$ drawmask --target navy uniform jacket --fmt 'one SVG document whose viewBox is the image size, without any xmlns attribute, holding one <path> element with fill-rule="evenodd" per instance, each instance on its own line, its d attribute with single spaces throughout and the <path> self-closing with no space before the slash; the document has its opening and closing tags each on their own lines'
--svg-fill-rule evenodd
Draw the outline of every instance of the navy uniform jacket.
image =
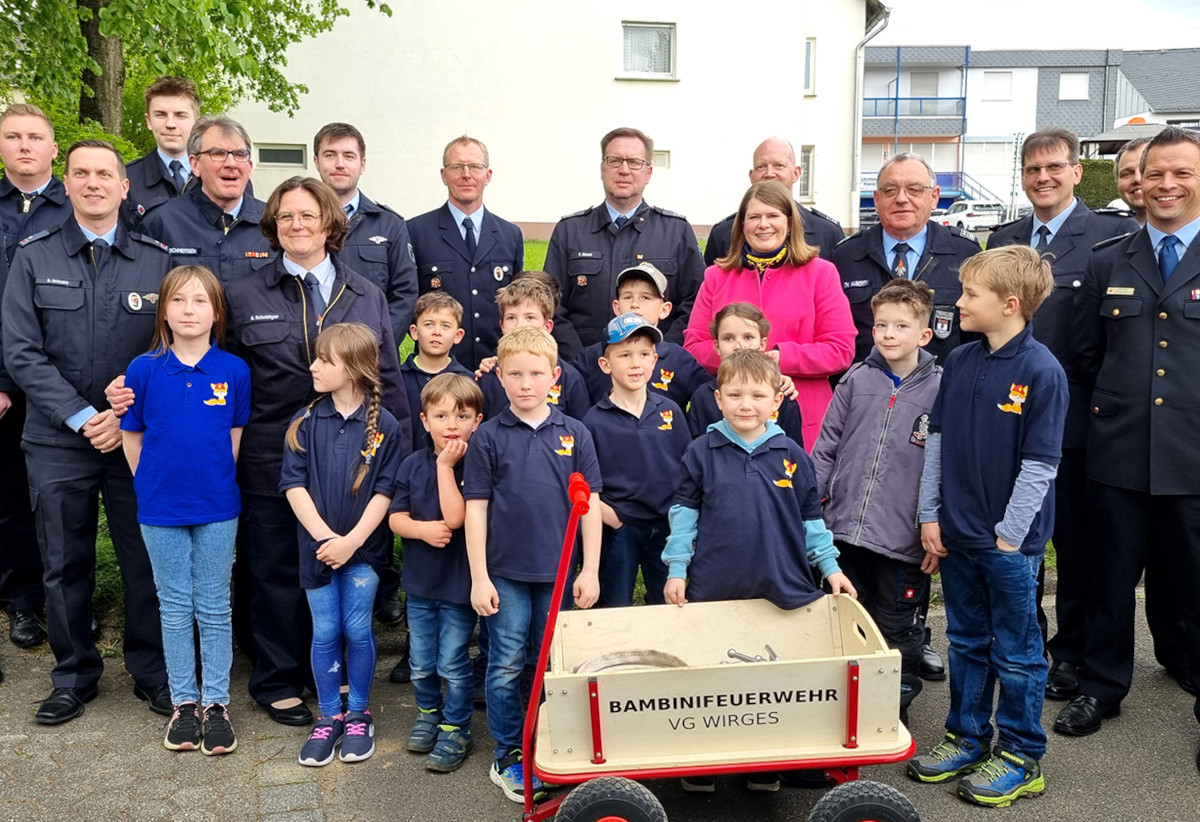
<svg viewBox="0 0 1200 822">
<path fill-rule="evenodd" d="M 799 209 L 804 229 L 805 241 L 808 245 L 819 248 L 819 253 L 822 258 L 831 261 L 834 247 L 846 237 L 845 232 L 840 223 L 831 217 L 815 209 L 810 209 L 797 202 L 795 206 Z M 732 214 L 712 227 L 705 247 L 704 258 L 706 266 L 714 265 L 718 259 L 726 255 L 730 251 L 732 227 L 736 215 Z"/>
<path fill-rule="evenodd" d="M 232 223 L 227 234 L 221 226 L 223 211 L 204 193 L 201 186 L 193 183 L 184 194 L 157 207 L 145 216 L 138 229 L 143 233 L 160 240 L 168 246 L 173 266 L 194 264 L 209 267 L 224 285 L 265 266 L 276 256 L 259 226 L 264 204 L 253 197 L 247 187 L 238 219 Z"/>
<path fill-rule="evenodd" d="M 346 264 L 380 288 L 387 300 L 394 338 L 401 341 L 408 332 L 417 295 L 417 276 L 413 250 L 408 228 L 403 218 L 385 205 L 375 203 L 361 193 L 359 205 L 349 223 L 349 231 L 341 255 Z"/>
<path fill-rule="evenodd" d="M 670 316 L 658 324 L 667 340 L 681 345 L 689 313 L 703 278 L 705 267 L 693 229 L 683 216 L 643 202 L 623 230 L 617 230 L 604 203 L 563 217 L 552 232 L 544 268 L 559 284 L 562 296 L 553 331 L 560 348 L 560 358 L 573 360 L 584 347 L 605 338 L 605 329 L 612 316 L 612 303 L 616 296 L 616 277 L 623 270 L 644 261 L 653 263 L 666 277 L 668 285 L 667 299 L 675 305 Z"/>
<path fill-rule="evenodd" d="M 454 359 L 469 369 L 477 368 L 482 359 L 494 353 L 500 336 L 499 313 L 495 300 L 497 290 L 507 285 L 524 267 L 524 250 L 522 233 L 517 226 L 502 219 L 485 208 L 474 258 L 469 257 L 461 226 L 455 223 L 447 204 L 439 208 L 418 216 L 408 222 L 417 268 L 420 294 L 441 288 L 463 304 L 464 339 L 451 350 Z"/>
<path fill-rule="evenodd" d="M 156 148 L 144 156 L 133 160 L 126 165 L 126 171 L 129 182 L 129 189 L 124 206 L 124 212 L 133 225 L 137 225 L 147 212 L 197 185 L 198 181 L 192 177 L 190 163 L 186 156 L 180 160 L 185 178 L 183 191 L 177 189 L 174 182 L 170 177 Z"/>
<path fill-rule="evenodd" d="M 10 376 L 29 398 L 23 439 L 39 444 L 84 449 L 92 448 L 86 438 L 63 425 L 68 418 L 91 405 L 98 411 L 109 408 L 104 389 L 135 358 L 149 349 L 154 328 L 159 286 L 170 266 L 167 250 L 156 241 L 118 226 L 113 246 L 95 254 L 74 218 L 59 227 L 27 238 L 16 255 L 3 302 L 3 354 Z"/>
<path fill-rule="evenodd" d="M 931 324 L 934 334 L 927 348 L 943 364 L 947 354 L 960 344 L 978 339 L 978 335 L 961 333 L 959 315 L 955 304 L 963 292 L 957 275 L 961 263 L 982 249 L 970 233 L 929 222 L 925 248 L 918 262 L 913 279 L 924 281 L 933 289 L 935 306 Z M 874 225 L 847 238 L 834 249 L 832 260 L 842 278 L 843 289 L 849 301 L 856 329 L 855 362 L 864 361 L 874 345 L 872 336 L 873 314 L 870 304 L 871 299 L 893 276 L 884 251 L 882 225 Z"/>
<path fill-rule="evenodd" d="M 1051 351 L 1063 366 L 1068 378 L 1070 400 L 1063 446 L 1080 448 L 1086 445 L 1090 398 L 1072 361 L 1071 327 L 1076 294 L 1082 285 L 1092 247 L 1098 243 L 1116 236 L 1137 231 L 1140 227 L 1126 211 L 1106 210 L 1092 211 L 1076 197 L 1076 206 L 1063 225 L 1052 237 L 1047 250 L 1054 275 L 1055 289 L 1039 308 L 1032 325 L 1034 336 Z M 1029 245 L 1033 228 L 1033 215 L 999 226 L 988 239 L 988 248 L 1012 245 Z"/>
<path fill-rule="evenodd" d="M 277 497 L 285 430 L 296 413 L 315 396 L 309 367 L 313 357 L 312 345 L 319 331 L 307 288 L 285 270 L 281 259 L 264 268 L 225 286 L 228 305 L 227 348 L 249 364 L 253 383 L 251 417 L 243 432 L 238 465 L 239 485 L 244 492 Z M 336 271 L 330 302 L 323 316 L 323 325 L 345 322 L 363 323 L 379 337 L 383 406 L 391 412 L 402 428 L 402 456 L 410 453 L 412 444 L 411 418 L 385 299 L 379 289 L 345 265 L 336 255 L 331 255 Z"/>
<path fill-rule="evenodd" d="M 1165 286 L 1146 229 L 1096 246 L 1083 285 L 1077 294 L 1072 332 L 1078 370 L 1090 395 L 1090 424 L 1087 443 L 1087 469 L 1089 477 L 1107 485 L 1158 495 L 1200 494 L 1200 439 L 1195 436 L 1197 410 L 1200 406 L 1200 380 L 1196 379 L 1195 365 L 1200 346 L 1200 243 L 1192 243 Z"/>
</svg>

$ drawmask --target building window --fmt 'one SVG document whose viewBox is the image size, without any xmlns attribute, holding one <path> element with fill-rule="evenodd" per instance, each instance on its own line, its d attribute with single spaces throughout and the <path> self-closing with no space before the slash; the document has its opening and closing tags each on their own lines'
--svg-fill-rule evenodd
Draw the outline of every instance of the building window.
<svg viewBox="0 0 1200 822">
<path fill-rule="evenodd" d="M 814 146 L 806 145 L 800 147 L 799 160 L 802 172 L 798 181 L 797 194 L 799 199 L 811 202 L 813 197 L 812 177 Z"/>
<path fill-rule="evenodd" d="M 1059 100 L 1089 100 L 1089 74 L 1085 72 L 1064 72 L 1059 74 Z"/>
<path fill-rule="evenodd" d="M 983 76 L 983 101 L 1008 101 L 1012 99 L 1012 71 L 984 71 Z"/>
<path fill-rule="evenodd" d="M 802 92 L 806 95 L 816 95 L 815 80 L 816 54 L 816 38 L 807 38 L 805 44 L 803 74 L 803 83 Z"/>
<path fill-rule="evenodd" d="M 633 77 L 667 79 L 675 79 L 675 23 L 664 23 L 623 22 L 623 77 Z"/>
<path fill-rule="evenodd" d="M 271 166 L 291 166 L 303 168 L 307 167 L 306 158 L 306 146 L 302 144 L 296 144 L 292 145 L 282 144 L 264 145 L 259 143 L 258 150 L 258 161 L 260 165 Z"/>
<path fill-rule="evenodd" d="M 909 96 L 915 98 L 936 98 L 938 94 L 938 86 L 939 76 L 938 72 L 915 72 L 910 72 L 909 87 Z"/>
<path fill-rule="evenodd" d="M 652 159 L 651 164 L 653 168 L 660 168 L 669 169 L 671 158 L 669 150 L 663 150 L 655 149 L 652 153 Z"/>
</svg>

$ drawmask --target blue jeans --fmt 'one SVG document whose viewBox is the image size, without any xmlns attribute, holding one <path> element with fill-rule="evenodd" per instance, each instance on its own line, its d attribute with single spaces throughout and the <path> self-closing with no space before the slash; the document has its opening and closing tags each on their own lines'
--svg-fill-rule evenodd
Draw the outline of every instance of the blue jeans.
<svg viewBox="0 0 1200 822">
<path fill-rule="evenodd" d="M 1043 557 L 989 550 L 960 550 L 949 546 L 950 554 L 940 561 L 947 622 L 951 703 L 946 723 L 947 730 L 971 739 L 986 749 L 993 734 L 991 720 L 996 679 L 1000 679 L 999 701 L 995 708 L 998 747 L 1038 760 L 1045 755 L 1047 738 L 1041 720 L 1048 666 L 1043 654 L 1043 642 L 1035 610 L 1036 578 Z"/>
<path fill-rule="evenodd" d="M 637 573 L 640 565 L 646 590 L 646 604 L 664 604 L 664 591 L 668 570 L 661 557 L 669 531 L 668 523 L 664 522 L 659 526 L 649 528 L 627 523 L 617 530 L 604 526 L 599 571 L 600 592 L 597 607 L 632 606 Z"/>
<path fill-rule="evenodd" d="M 238 518 L 225 521 L 193 526 L 140 526 L 151 564 L 159 601 L 164 653 L 172 702 L 176 705 L 190 701 L 199 701 L 201 705 L 230 703 L 230 672 L 233 656 L 230 587 Z M 202 696 L 197 685 L 193 623 L 199 626 L 203 689 Z"/>
<path fill-rule="evenodd" d="M 376 649 L 373 634 L 373 607 L 380 578 L 368 564 L 359 562 L 333 570 L 330 584 L 305 591 L 312 615 L 313 633 L 311 660 L 321 715 L 326 717 L 341 714 L 341 697 L 343 646 L 345 650 L 346 677 L 349 684 L 348 710 L 364 711 L 368 708 L 370 691 L 376 664 Z"/>
<path fill-rule="evenodd" d="M 469 646 L 476 619 L 475 611 L 469 606 L 407 594 L 407 605 L 411 675 L 417 706 L 425 710 L 442 710 L 445 724 L 468 728 L 473 715 L 473 676 Z M 446 683 L 446 695 L 443 701 L 440 682 Z"/>
<path fill-rule="evenodd" d="M 526 663 L 528 644 L 538 649 L 544 632 L 553 591 L 553 583 L 528 583 L 492 576 L 491 580 L 499 595 L 499 611 L 487 618 L 489 634 L 488 663 L 486 683 L 487 714 L 489 731 L 496 742 L 494 757 L 500 760 L 512 750 L 521 748 L 524 716 L 519 688 L 521 673 Z"/>
</svg>

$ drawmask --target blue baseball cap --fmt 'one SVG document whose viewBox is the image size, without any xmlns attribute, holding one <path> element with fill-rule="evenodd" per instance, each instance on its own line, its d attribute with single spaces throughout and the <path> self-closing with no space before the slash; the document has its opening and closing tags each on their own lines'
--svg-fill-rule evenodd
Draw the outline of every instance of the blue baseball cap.
<svg viewBox="0 0 1200 822">
<path fill-rule="evenodd" d="M 644 329 L 650 334 L 655 344 L 663 342 L 663 335 L 659 329 L 634 312 L 627 312 L 616 317 L 607 324 L 607 344 L 613 344 L 621 342 L 629 338 L 634 333 Z"/>
</svg>

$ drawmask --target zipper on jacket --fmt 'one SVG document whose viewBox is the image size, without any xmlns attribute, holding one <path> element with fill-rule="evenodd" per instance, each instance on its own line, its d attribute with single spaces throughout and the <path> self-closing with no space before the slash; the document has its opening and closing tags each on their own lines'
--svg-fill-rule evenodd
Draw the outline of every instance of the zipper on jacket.
<svg viewBox="0 0 1200 822">
<path fill-rule="evenodd" d="M 890 426 L 890 420 L 898 392 L 900 391 L 901 385 L 894 385 L 889 400 L 887 409 L 874 454 L 867 486 L 856 525 L 853 544 L 860 544 L 861 534 L 864 526 L 865 516 L 877 477 L 879 463 L 886 436 Z"/>
</svg>

